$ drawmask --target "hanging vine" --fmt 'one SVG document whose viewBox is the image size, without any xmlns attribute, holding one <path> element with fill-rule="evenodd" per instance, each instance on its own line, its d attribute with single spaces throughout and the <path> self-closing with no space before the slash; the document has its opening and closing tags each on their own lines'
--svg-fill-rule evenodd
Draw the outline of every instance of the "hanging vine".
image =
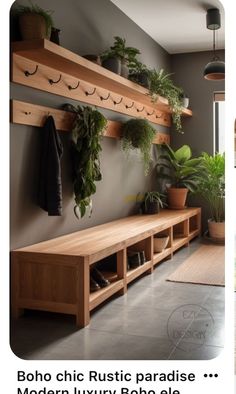
<svg viewBox="0 0 236 394">
<path fill-rule="evenodd" d="M 88 106 L 79 106 L 75 107 L 69 104 L 67 104 L 64 108 L 76 114 L 72 130 L 71 150 L 72 154 L 72 172 L 74 195 L 75 202 L 74 213 L 78 219 L 84 216 L 89 207 L 89 216 L 91 216 L 92 210 L 92 202 L 91 197 L 96 191 L 96 182 L 102 180 L 102 175 L 100 169 L 100 165 L 99 154 L 102 149 L 101 146 L 101 137 L 107 124 L 107 120 L 99 111 Z"/>
</svg>

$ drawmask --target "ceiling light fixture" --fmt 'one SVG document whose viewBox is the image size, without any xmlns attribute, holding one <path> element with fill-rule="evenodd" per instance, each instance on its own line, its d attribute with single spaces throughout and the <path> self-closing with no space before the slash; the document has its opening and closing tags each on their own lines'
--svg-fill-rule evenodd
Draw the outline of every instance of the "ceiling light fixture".
<svg viewBox="0 0 236 394">
<path fill-rule="evenodd" d="M 207 26 L 208 29 L 213 30 L 213 57 L 212 61 L 208 63 L 205 67 L 204 72 L 204 78 L 208 80 L 224 80 L 225 78 L 225 64 L 224 62 L 220 60 L 219 56 L 216 55 L 216 45 L 215 34 L 216 30 L 220 28 L 221 26 L 221 21 L 219 9 L 215 8 L 212 8 L 207 10 L 206 20 Z"/>
</svg>

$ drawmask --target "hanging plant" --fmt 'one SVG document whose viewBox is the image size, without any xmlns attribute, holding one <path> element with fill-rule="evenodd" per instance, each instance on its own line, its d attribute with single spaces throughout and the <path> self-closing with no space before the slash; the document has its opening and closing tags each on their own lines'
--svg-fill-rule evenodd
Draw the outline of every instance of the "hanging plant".
<svg viewBox="0 0 236 394">
<path fill-rule="evenodd" d="M 102 149 L 100 142 L 103 132 L 107 124 L 106 118 L 98 111 L 88 106 L 84 107 L 80 106 L 75 107 L 70 104 L 66 105 L 66 109 L 76 114 L 72 130 L 72 171 L 75 204 L 74 213 L 78 219 L 84 216 L 88 207 L 90 210 L 90 217 L 92 210 L 92 202 L 91 197 L 96 191 L 96 186 L 95 182 L 100 181 L 102 178 L 100 167 L 99 154 Z"/>
<path fill-rule="evenodd" d="M 152 142 L 156 134 L 156 131 L 146 119 L 140 119 L 132 119 L 128 121 L 123 125 L 122 130 L 122 147 L 124 151 L 128 153 L 132 149 L 140 150 L 144 166 L 145 175 L 147 175 L 149 171 L 151 159 L 151 150 Z"/>
<path fill-rule="evenodd" d="M 162 68 L 159 72 L 158 70 L 154 69 L 149 71 L 149 83 L 150 81 L 149 89 L 149 93 L 151 97 L 152 102 L 156 102 L 158 98 L 158 95 L 162 96 L 167 98 L 172 111 L 172 119 L 178 132 L 183 133 L 182 130 L 181 118 L 182 110 L 182 100 L 181 96 L 183 92 L 182 88 L 176 87 L 170 77 L 171 74 L 166 74 Z"/>
</svg>

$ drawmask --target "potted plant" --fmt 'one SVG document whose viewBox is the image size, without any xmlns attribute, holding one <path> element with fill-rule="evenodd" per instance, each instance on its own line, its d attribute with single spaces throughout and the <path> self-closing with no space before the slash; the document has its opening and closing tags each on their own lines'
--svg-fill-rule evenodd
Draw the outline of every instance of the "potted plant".
<svg viewBox="0 0 236 394">
<path fill-rule="evenodd" d="M 172 150 L 168 144 L 164 144 L 162 149 L 165 150 L 160 155 L 156 166 L 158 177 L 164 179 L 169 183 L 169 187 L 167 187 L 168 207 L 171 209 L 184 209 L 186 201 L 188 191 L 193 192 L 197 191 L 198 183 L 198 179 L 200 168 L 201 162 L 201 158 L 192 158 L 192 153 L 190 148 L 188 145 L 184 145 L 176 151 Z"/>
<path fill-rule="evenodd" d="M 92 202 L 91 197 L 96 191 L 96 186 L 95 182 L 102 179 L 100 168 L 99 154 L 102 149 L 101 147 L 100 140 L 107 123 L 106 118 L 98 111 L 88 106 L 84 107 L 79 106 L 75 107 L 67 103 L 63 108 L 75 113 L 75 117 L 72 130 L 72 138 L 71 143 L 72 147 L 71 151 L 72 155 L 72 176 L 75 202 L 74 213 L 78 219 L 84 216 L 89 207 L 91 217 L 92 207 Z"/>
<path fill-rule="evenodd" d="M 51 35 L 51 29 L 54 25 L 53 21 L 52 16 L 53 11 L 49 10 L 45 10 L 40 7 L 36 4 L 32 4 L 31 1 L 29 6 L 20 5 L 16 8 L 16 12 L 18 16 L 19 20 L 19 25 L 21 36 L 23 40 L 42 39 L 46 38 L 49 39 Z"/>
<path fill-rule="evenodd" d="M 147 175 L 149 171 L 151 159 L 151 150 L 152 142 L 156 134 L 156 131 L 146 119 L 136 118 L 129 120 L 123 124 L 122 131 L 122 147 L 124 151 L 128 153 L 132 149 L 138 150 L 141 152 L 142 158 L 144 165 L 145 175 Z"/>
<path fill-rule="evenodd" d="M 181 101 L 182 103 L 182 107 L 187 108 L 189 107 L 189 96 L 183 92 L 181 93 L 180 94 Z"/>
<path fill-rule="evenodd" d="M 159 72 L 155 69 L 149 71 L 149 79 L 150 83 L 149 88 L 149 93 L 153 102 L 157 102 L 158 96 L 162 96 L 167 98 L 172 111 L 172 119 L 177 131 L 182 132 L 181 116 L 182 112 L 182 101 L 180 96 L 183 92 L 182 89 L 174 85 L 173 81 L 169 78 L 171 74 L 166 74 L 162 68 Z"/>
<path fill-rule="evenodd" d="M 162 208 L 163 208 L 165 204 L 163 200 L 165 199 L 165 196 L 162 194 L 156 191 L 149 191 L 151 192 L 146 192 L 143 197 L 141 204 L 141 210 L 143 214 L 155 214 L 159 213 L 161 207 Z"/>
<path fill-rule="evenodd" d="M 146 65 L 137 60 L 130 64 L 129 79 L 147 88 L 149 88 L 150 83 L 149 78 L 149 71 Z"/>
<path fill-rule="evenodd" d="M 211 217 L 208 221 L 208 225 L 209 235 L 213 240 L 220 241 L 224 241 L 225 237 L 225 158 L 224 154 L 220 154 L 218 153 L 213 156 L 209 155 L 208 153 L 204 152 L 201 157 L 201 170 L 200 174 L 198 187 L 197 192 L 205 199 L 209 206 L 210 210 Z"/>
<path fill-rule="evenodd" d="M 102 62 L 102 66 L 128 79 L 129 71 L 129 67 L 131 67 L 137 56 L 140 52 L 139 50 L 133 47 L 127 47 L 125 39 L 118 36 L 114 36 L 114 42 L 113 46 L 111 46 L 109 50 L 105 51 L 101 56 Z"/>
</svg>

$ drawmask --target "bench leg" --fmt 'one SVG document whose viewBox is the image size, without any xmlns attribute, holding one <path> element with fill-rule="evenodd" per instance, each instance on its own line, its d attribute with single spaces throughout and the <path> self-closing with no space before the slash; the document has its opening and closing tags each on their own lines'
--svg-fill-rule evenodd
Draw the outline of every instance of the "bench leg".
<svg viewBox="0 0 236 394">
<path fill-rule="evenodd" d="M 18 307 L 18 303 L 20 296 L 20 287 L 19 264 L 19 258 L 18 253 L 12 251 L 11 256 L 11 307 L 12 317 L 15 319 L 19 318 L 24 313 L 24 309 Z"/>
<path fill-rule="evenodd" d="M 83 263 L 79 263 L 77 267 L 77 304 L 76 325 L 80 328 L 82 328 L 88 325 L 90 321 L 89 301 L 90 287 L 90 268 L 88 262 L 84 261 Z"/>
<path fill-rule="evenodd" d="M 119 279 L 123 279 L 124 283 L 124 287 L 117 293 L 120 295 L 124 295 L 127 291 L 127 253 L 126 249 L 125 249 L 118 252 L 117 253 L 117 274 Z"/>
</svg>

